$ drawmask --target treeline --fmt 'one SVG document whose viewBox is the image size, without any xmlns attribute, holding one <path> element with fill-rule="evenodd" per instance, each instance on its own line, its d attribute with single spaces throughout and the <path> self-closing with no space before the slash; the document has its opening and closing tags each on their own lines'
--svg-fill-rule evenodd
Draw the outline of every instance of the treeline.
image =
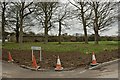
<svg viewBox="0 0 120 80">
<path fill-rule="evenodd" d="M 99 44 L 99 41 L 101 37 L 99 36 L 99 32 L 104 31 L 106 31 L 111 28 L 111 25 L 116 21 L 117 17 L 116 15 L 117 9 L 118 4 L 115 2 L 105 2 L 99 1 L 99 2 L 91 0 L 86 0 L 83 2 L 79 2 L 75 0 L 72 1 L 72 2 L 69 0 L 68 1 L 67 3 L 53 2 L 29 2 L 26 0 L 21 0 L 18 2 L 8 2 L 4 0 L 3 2 L 0 2 L 0 15 L 2 18 L 0 22 L 1 22 L 2 28 L 2 43 L 6 42 L 5 41 L 5 31 L 8 31 L 15 32 L 16 40 L 16 42 L 21 44 L 22 46 L 23 40 L 23 34 L 27 31 L 32 31 L 33 28 L 40 30 L 44 30 L 44 42 L 45 44 L 49 42 L 49 32 L 57 27 L 59 32 L 54 34 L 58 34 L 58 40 L 59 44 L 61 44 L 62 38 L 61 36 L 63 28 L 64 29 L 71 29 L 71 27 L 75 28 L 75 24 L 74 21 L 78 21 L 80 25 L 80 29 L 82 27 L 84 34 L 83 40 L 87 45 L 89 40 L 88 31 L 91 30 L 94 32 L 94 38 L 95 44 Z"/>
<path fill-rule="evenodd" d="M 85 40 L 84 41 L 84 36 L 78 36 L 80 37 L 72 36 L 61 36 L 61 42 L 84 42 Z M 117 37 L 109 36 L 101 36 L 99 39 L 99 41 L 118 41 L 118 37 L 116 36 Z M 49 36 L 49 37 L 48 41 L 51 42 L 58 42 L 59 40 L 57 36 Z M 94 36 L 88 36 L 88 41 L 94 41 Z M 39 42 L 39 40 L 35 40 L 37 41 L 33 41 L 35 42 Z"/>
<path fill-rule="evenodd" d="M 40 34 L 28 33 L 30 34 L 24 33 L 23 40 L 23 42 L 44 42 L 44 35 Z M 71 35 L 63 34 L 61 36 L 61 42 L 82 42 L 86 41 L 84 40 L 84 36 L 80 36 L 74 35 L 75 36 Z M 100 36 L 99 41 L 119 41 L 119 40 L 118 36 Z M 15 38 L 15 34 L 13 33 L 7 33 L 6 31 L 6 39 L 10 42 L 15 42 L 16 41 Z M 48 40 L 48 42 L 58 42 L 59 40 L 59 36 L 54 36 L 56 35 L 52 36 L 54 35 L 49 35 Z M 93 34 L 88 36 L 88 41 L 94 41 L 94 36 L 96 35 Z"/>
<path fill-rule="evenodd" d="M 61 36 L 61 42 L 84 42 L 85 40 L 84 41 L 84 36 L 78 36 L 80 37 L 72 36 Z M 117 37 L 109 36 L 101 36 L 99 39 L 99 41 L 118 41 L 118 37 L 116 36 Z M 49 36 L 49 37 L 48 41 L 51 42 L 58 42 L 59 40 L 57 36 Z M 94 36 L 88 36 L 88 41 L 94 41 Z M 36 41 L 33 42 L 40 42 L 36 40 Z"/>
</svg>

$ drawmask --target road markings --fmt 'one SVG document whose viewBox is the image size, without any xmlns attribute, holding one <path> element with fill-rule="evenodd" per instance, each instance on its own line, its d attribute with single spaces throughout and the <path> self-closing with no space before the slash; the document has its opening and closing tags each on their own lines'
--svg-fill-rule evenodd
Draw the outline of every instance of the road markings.
<svg viewBox="0 0 120 80">
<path fill-rule="evenodd" d="M 88 70 L 84 70 L 79 73 L 81 74 L 87 71 Z"/>
<path fill-rule="evenodd" d="M 89 68 L 90 70 L 103 67 L 111 64 L 119 61 L 120 59 L 116 59 L 111 61 L 110 61 L 98 64 L 97 66 L 91 67 Z"/>
</svg>

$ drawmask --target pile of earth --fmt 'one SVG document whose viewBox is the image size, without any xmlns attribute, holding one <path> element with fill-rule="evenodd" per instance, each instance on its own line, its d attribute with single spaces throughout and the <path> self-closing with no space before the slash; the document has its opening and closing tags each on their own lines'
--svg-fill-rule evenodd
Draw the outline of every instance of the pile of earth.
<svg viewBox="0 0 120 80">
<path fill-rule="evenodd" d="M 59 55 L 59 56 L 61 60 L 62 66 L 65 68 L 76 68 L 88 66 L 90 65 L 92 58 L 91 60 L 92 53 L 88 54 L 78 53 L 77 52 L 71 53 L 73 52 L 69 53 L 53 53 L 42 51 L 42 60 L 40 63 L 39 54 L 37 52 L 35 53 L 34 54 L 38 65 L 42 67 L 41 68 L 49 69 L 53 69 L 56 65 L 56 63 L 58 55 Z M 13 49 L 15 50 L 10 50 L 10 54 L 11 53 L 13 60 L 14 58 L 14 63 L 18 63 L 16 64 L 21 65 L 31 66 L 32 63 L 31 58 L 31 50 L 17 50 Z M 112 60 L 119 58 L 120 58 L 120 56 L 118 54 L 118 50 L 115 50 L 111 51 L 105 51 L 101 53 L 95 54 L 96 56 L 97 62 L 100 63 L 106 62 Z M 8 54 L 9 50 L 5 49 L 2 49 L 2 59 L 6 61 L 8 61 Z"/>
</svg>

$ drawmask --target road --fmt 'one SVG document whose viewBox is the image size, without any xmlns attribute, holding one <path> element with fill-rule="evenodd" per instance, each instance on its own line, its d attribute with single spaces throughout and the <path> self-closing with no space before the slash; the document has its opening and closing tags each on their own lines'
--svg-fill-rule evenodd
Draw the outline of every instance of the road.
<svg viewBox="0 0 120 80">
<path fill-rule="evenodd" d="M 3 69 L 2 75 L 3 73 L 2 77 L 5 78 L 118 78 L 118 64 L 117 62 L 113 64 L 106 66 L 96 70 L 91 70 L 83 68 L 78 69 L 70 71 L 66 71 L 56 72 L 55 71 L 45 72 L 33 71 L 19 67 L 18 65 L 6 62 L 3 62 L 2 64 L 3 68 L 2 71 Z"/>
<path fill-rule="evenodd" d="M 1 80 L 2 76 L 2 63 L 0 59 L 0 80 Z"/>
</svg>

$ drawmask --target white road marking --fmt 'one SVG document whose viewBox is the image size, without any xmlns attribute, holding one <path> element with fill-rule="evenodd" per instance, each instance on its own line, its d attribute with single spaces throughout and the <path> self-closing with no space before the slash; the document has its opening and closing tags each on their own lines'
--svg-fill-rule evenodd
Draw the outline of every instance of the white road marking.
<svg viewBox="0 0 120 80">
<path fill-rule="evenodd" d="M 79 73 L 81 74 L 87 71 L 88 70 L 84 70 Z"/>
</svg>

